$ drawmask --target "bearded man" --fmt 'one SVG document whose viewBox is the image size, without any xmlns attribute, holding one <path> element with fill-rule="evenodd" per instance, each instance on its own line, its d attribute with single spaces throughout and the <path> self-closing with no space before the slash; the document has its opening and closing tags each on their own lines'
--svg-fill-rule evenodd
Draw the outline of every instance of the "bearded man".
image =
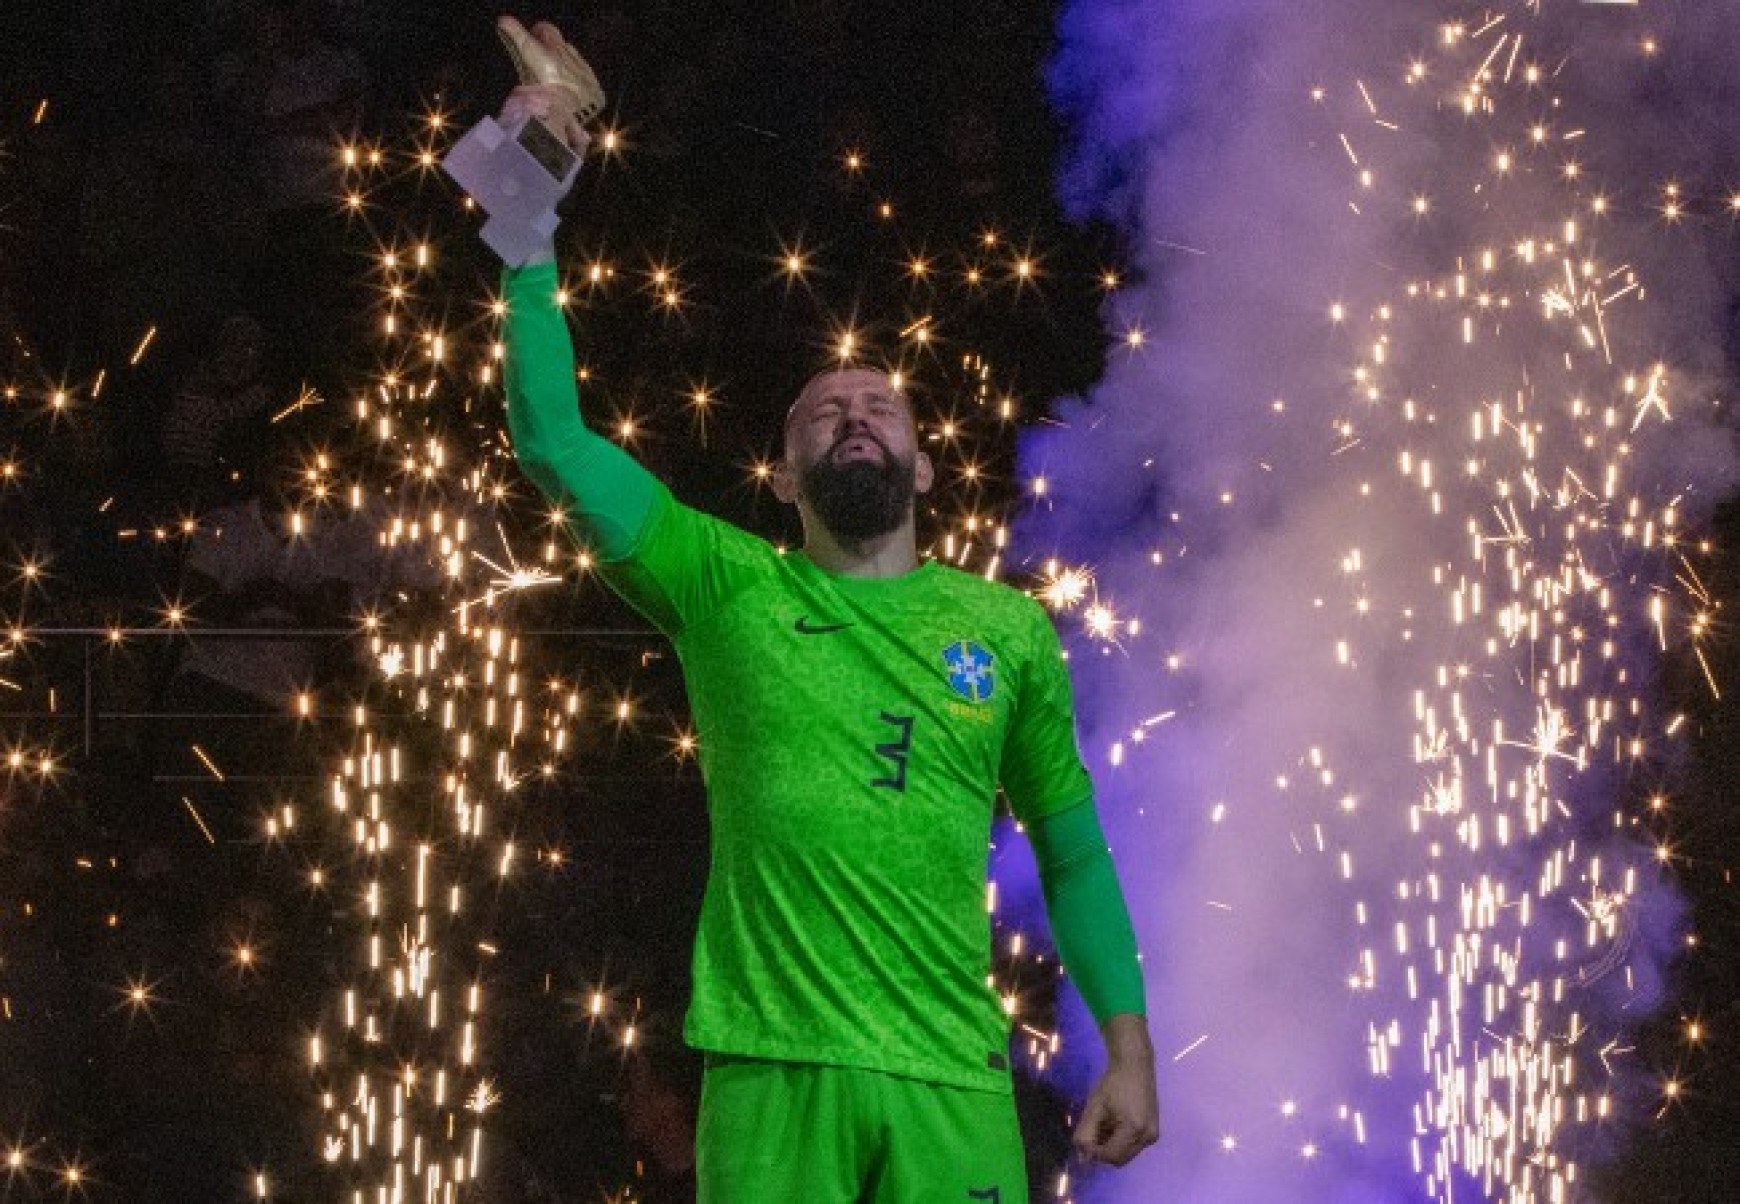
<svg viewBox="0 0 1740 1204">
<path fill-rule="evenodd" d="M 1086 1158 L 1123 1165 L 1159 1136 L 1154 1067 L 1135 941 L 1074 735 L 1071 692 L 1059 641 L 1042 606 L 1020 591 L 918 556 L 914 505 L 935 481 L 908 397 L 885 372 L 849 367 L 815 375 L 789 408 L 773 491 L 801 514 L 804 545 L 793 553 L 682 503 L 623 450 L 584 425 L 552 247 L 546 258 L 504 272 L 507 414 L 516 459 L 598 557 L 602 578 L 675 644 L 694 716 L 711 820 L 711 862 L 693 960 L 694 992 L 684 1036 L 706 1056 L 696 1146 L 699 1199 L 716 1204 L 1022 1201 L 1029 1197 L 1009 1070 L 1009 1020 L 989 981 L 991 946 L 985 899 L 987 849 L 999 786 L 1033 842 L 1050 920 L 1064 965 L 1098 1024 L 1109 1056 L 1076 1127 L 1076 1146 Z M 562 64 L 579 59 L 550 25 L 526 31 L 503 19 L 526 84 L 509 95 L 502 125 L 540 117 L 579 154 L 588 144 Z"/>
</svg>

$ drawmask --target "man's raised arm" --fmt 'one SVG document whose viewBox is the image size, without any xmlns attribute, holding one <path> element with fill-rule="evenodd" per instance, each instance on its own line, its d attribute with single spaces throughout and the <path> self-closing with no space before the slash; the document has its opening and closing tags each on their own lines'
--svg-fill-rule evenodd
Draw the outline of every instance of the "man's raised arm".
<svg viewBox="0 0 1740 1204">
<path fill-rule="evenodd" d="M 778 554 L 763 540 L 676 502 L 666 487 L 614 443 L 587 428 L 580 411 L 573 346 L 560 304 L 553 238 L 538 246 L 542 219 L 530 226 L 516 225 L 508 238 L 515 263 L 503 272 L 505 364 L 508 426 L 516 459 L 538 488 L 559 507 L 570 529 L 599 556 L 603 579 L 658 629 L 673 637 L 760 579 L 758 567 Z M 536 118 L 571 150 L 582 157 L 589 141 L 581 120 L 602 97 L 577 55 L 552 25 L 539 24 L 529 34 L 507 17 L 500 24 L 526 82 L 509 94 L 500 125 L 524 134 L 527 119 Z M 493 158 L 485 156 L 467 165 L 465 173 L 490 188 Z M 515 215 L 506 205 L 496 217 Z"/>
<path fill-rule="evenodd" d="M 552 244 L 547 258 L 503 271 L 502 286 L 506 312 L 504 335 L 508 425 L 515 457 L 527 475 L 550 500 L 562 508 L 572 531 L 607 561 L 621 559 L 633 551 L 664 487 L 621 448 L 588 428 L 579 408 L 572 341 L 558 299 L 559 283 Z M 561 110 L 561 93 L 548 84 L 516 87 L 503 110 L 503 122 L 527 116 L 546 117 Z M 587 139 L 579 125 L 563 123 L 563 137 L 575 151 L 584 155 Z"/>
</svg>

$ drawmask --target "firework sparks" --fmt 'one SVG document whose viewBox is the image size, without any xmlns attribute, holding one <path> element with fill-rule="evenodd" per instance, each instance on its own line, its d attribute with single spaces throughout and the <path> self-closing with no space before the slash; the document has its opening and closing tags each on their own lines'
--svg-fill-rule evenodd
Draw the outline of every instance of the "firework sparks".
<svg viewBox="0 0 1740 1204">
<path fill-rule="evenodd" d="M 1111 337 L 1162 362 L 1115 353 L 1101 397 L 1066 414 L 1071 432 L 1044 438 L 1048 506 L 1036 530 L 1099 529 L 1081 498 L 1138 512 L 1143 457 L 1160 454 L 1177 500 L 1164 530 L 1190 531 L 1190 559 L 1119 548 L 1096 557 L 1092 581 L 1052 579 L 1053 604 L 1082 605 L 1109 582 L 1131 614 L 1180 633 L 1185 655 L 1170 675 L 1140 650 L 1089 669 L 1092 725 L 1134 733 L 1124 708 L 1182 715 L 1139 761 L 1133 737 L 1111 742 L 1112 794 L 1128 809 L 1116 843 L 1170 868 L 1149 901 L 1158 946 L 1198 921 L 1204 896 L 1223 902 L 1212 949 L 1178 954 L 1154 991 L 1180 1014 L 1158 1021 L 1191 1056 L 1172 1130 L 1185 1150 L 1237 1131 L 1236 1157 L 1187 1168 L 1163 1147 L 1123 1185 L 1137 1194 L 1330 1200 L 1400 1168 L 1432 1199 L 1570 1200 L 1642 1070 L 1622 1036 L 1659 1000 L 1659 931 L 1671 918 L 1671 841 L 1630 842 L 1636 799 L 1613 782 L 1663 774 L 1679 722 L 1657 715 L 1644 657 L 1683 647 L 1702 663 L 1706 605 L 1687 570 L 1686 510 L 1709 506 L 1733 466 L 1699 458 L 1721 404 L 1655 350 L 1680 298 L 1649 278 L 1672 255 L 1649 243 L 1727 202 L 1668 186 L 1655 216 L 1620 213 L 1599 181 L 1598 138 L 1576 120 L 1582 29 L 1523 3 L 1443 6 L 1434 47 L 1381 74 L 1359 55 L 1396 48 L 1364 33 L 1333 49 L 1349 73 L 1281 106 L 1267 83 L 1320 69 L 1285 36 L 1266 44 L 1262 80 L 1223 148 L 1171 166 L 1201 189 L 1153 193 L 1132 241 L 1155 246 L 1143 222 L 1213 250 L 1208 263 L 1180 272 L 1156 251 L 1149 265 L 1162 290 L 1121 289 L 1107 316 Z M 1261 1132 L 1250 1090 L 1273 1077 L 1315 1084 L 1296 1116 L 1316 1131 L 1306 1143 Z M 1295 338 L 1256 316 L 1319 307 L 1325 283 L 1341 385 L 1327 385 L 1321 334 L 1267 357 L 1254 349 Z M 1136 821 L 1155 811 L 1196 824 L 1187 862 Z M 1286 405 L 1260 406 L 1275 377 L 1296 379 Z M 1302 127 L 1322 153 L 1307 166 L 1291 151 Z M 1201 784 L 1246 805 L 1200 807 Z M 1355 262 L 1387 265 L 1369 284 L 1349 278 Z M 1091 134 L 1114 147 L 1131 132 L 1102 123 Z M 1337 258 L 1310 250 L 1333 229 Z M 1232 1008 L 1242 1017 L 1235 1031 L 1211 1022 Z M 1256 983 L 1289 984 L 1272 1000 Z"/>
<path fill-rule="evenodd" d="M 334 502 L 360 514 L 380 499 L 379 547 L 439 569 L 444 622 L 432 629 L 416 607 L 371 611 L 358 632 L 376 673 L 367 698 L 353 704 L 353 745 L 326 782 L 323 826 L 291 825 L 288 811 L 267 821 L 273 840 L 297 831 L 319 845 L 320 889 L 352 892 L 362 903 L 356 928 L 346 935 L 355 968 L 307 1041 L 321 1106 L 320 1154 L 347 1190 L 370 1196 L 410 1189 L 429 1202 L 454 1201 L 480 1171 L 488 1120 L 503 1097 L 489 1073 L 489 963 L 499 950 L 482 932 L 474 900 L 520 876 L 522 864 L 561 865 L 556 851 L 525 858 L 511 835 L 534 783 L 552 780 L 591 718 L 632 731 L 642 708 L 626 689 L 590 694 L 539 668 L 540 643 L 519 631 L 514 615 L 528 596 L 556 587 L 592 557 L 563 548 L 561 512 L 524 513 L 504 439 L 465 440 L 454 433 L 499 385 L 501 299 L 473 305 L 490 323 L 463 329 L 437 325 L 434 314 L 462 311 L 430 230 L 464 214 L 430 217 L 382 200 L 396 152 L 341 148 L 346 203 L 375 248 L 381 374 L 356 392 L 352 435 L 332 441 L 300 475 L 293 529 L 312 540 Z M 1008 530 L 997 497 L 1016 405 L 981 354 L 939 355 L 952 290 L 976 290 L 984 270 L 974 265 L 953 277 L 939 256 L 906 256 L 887 264 L 887 274 L 925 287 L 926 307 L 884 324 L 820 314 L 828 360 L 880 364 L 879 330 L 892 333 L 889 369 L 903 388 L 922 388 L 942 416 L 920 415 L 924 437 L 947 447 L 939 488 L 926 500 L 940 520 L 932 555 L 994 576 L 1002 571 Z M 580 261 L 556 298 L 566 310 L 626 308 L 655 325 L 678 315 L 691 325 L 718 310 L 669 256 L 649 260 L 637 290 L 611 289 L 625 256 L 601 250 Z M 665 418 L 677 415 L 704 445 L 719 396 L 704 372 L 685 362 L 677 386 L 625 400 L 610 419 L 611 386 L 590 365 L 579 370 L 589 410 L 622 443 L 637 447 L 659 438 Z M 999 992 L 1022 1026 L 1029 1056 L 1043 1067 L 1057 1054 L 1058 1039 L 1028 995 L 1050 984 L 1056 966 L 1016 941 L 999 961 Z M 1109 642 L 1140 628 L 1094 594 L 1089 573 L 1082 593 L 1053 581 L 1060 606 L 1079 609 L 1083 626 Z M 1010 305 L 1066 278 L 1029 245 L 1006 264 Z M 816 255 L 795 238 L 774 247 L 779 276 L 768 282 L 780 295 L 825 275 Z M 621 1051 L 642 1041 L 639 1009 L 615 1019 L 601 988 L 584 1007 L 587 1024 L 608 1023 Z M 413 753 L 399 726 L 410 716 L 432 723 L 442 736 L 439 750 Z M 693 764 L 700 748 L 694 732 L 680 720 L 665 747 L 678 765 Z M 431 811 L 417 782 L 440 781 L 442 804 Z M 773 461 L 757 457 L 749 477 L 758 484 L 772 476 Z M 424 129 L 409 159 L 439 152 Z M 418 226 L 415 239 L 376 228 L 395 223 Z M 892 220 L 891 203 L 873 208 L 870 221 Z M 305 393 L 281 418 L 319 403 Z M 322 709 L 304 696 L 300 714 Z M 1081 283 L 1100 288 L 1101 269 Z"/>
</svg>

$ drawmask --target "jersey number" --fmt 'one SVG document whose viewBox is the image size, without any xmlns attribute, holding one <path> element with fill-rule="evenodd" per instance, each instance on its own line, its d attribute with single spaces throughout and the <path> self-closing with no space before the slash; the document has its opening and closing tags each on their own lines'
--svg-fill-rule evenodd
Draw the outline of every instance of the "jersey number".
<svg viewBox="0 0 1740 1204">
<path fill-rule="evenodd" d="M 885 711 L 880 713 L 881 721 L 893 726 L 898 734 L 896 739 L 875 745 L 875 755 L 886 759 L 892 764 L 889 772 L 871 781 L 872 787 L 887 788 L 904 793 L 906 786 L 908 757 L 910 753 L 914 717 L 909 715 L 895 715 Z"/>
</svg>

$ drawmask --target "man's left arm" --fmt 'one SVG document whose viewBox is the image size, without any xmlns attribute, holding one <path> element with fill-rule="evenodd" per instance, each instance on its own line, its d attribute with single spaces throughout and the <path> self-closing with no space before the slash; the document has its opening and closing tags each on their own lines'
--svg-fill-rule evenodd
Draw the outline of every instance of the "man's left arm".
<svg viewBox="0 0 1740 1204">
<path fill-rule="evenodd" d="M 1053 933 L 1064 966 L 1099 1026 L 1108 1053 L 1108 1067 L 1089 1098 L 1074 1134 L 1082 1156 L 1122 1166 L 1158 1138 L 1158 1109 L 1152 1048 L 1147 1034 L 1145 994 L 1133 928 L 1092 799 L 1093 787 L 1076 742 L 1071 687 L 1059 639 L 1042 606 L 1029 604 L 1027 654 L 1017 677 L 1018 691 L 1000 765 L 1000 781 L 1016 817 L 1024 823 L 1034 849 Z"/>
<path fill-rule="evenodd" d="M 1075 1129 L 1075 1145 L 1083 1157 L 1122 1166 L 1158 1139 L 1159 1127 L 1153 1052 L 1146 1024 L 1145 992 L 1131 920 L 1091 799 L 1028 823 L 1053 935 L 1061 960 L 1101 1031 L 1107 1054 L 1107 1067 L 1088 1100 Z"/>
</svg>

